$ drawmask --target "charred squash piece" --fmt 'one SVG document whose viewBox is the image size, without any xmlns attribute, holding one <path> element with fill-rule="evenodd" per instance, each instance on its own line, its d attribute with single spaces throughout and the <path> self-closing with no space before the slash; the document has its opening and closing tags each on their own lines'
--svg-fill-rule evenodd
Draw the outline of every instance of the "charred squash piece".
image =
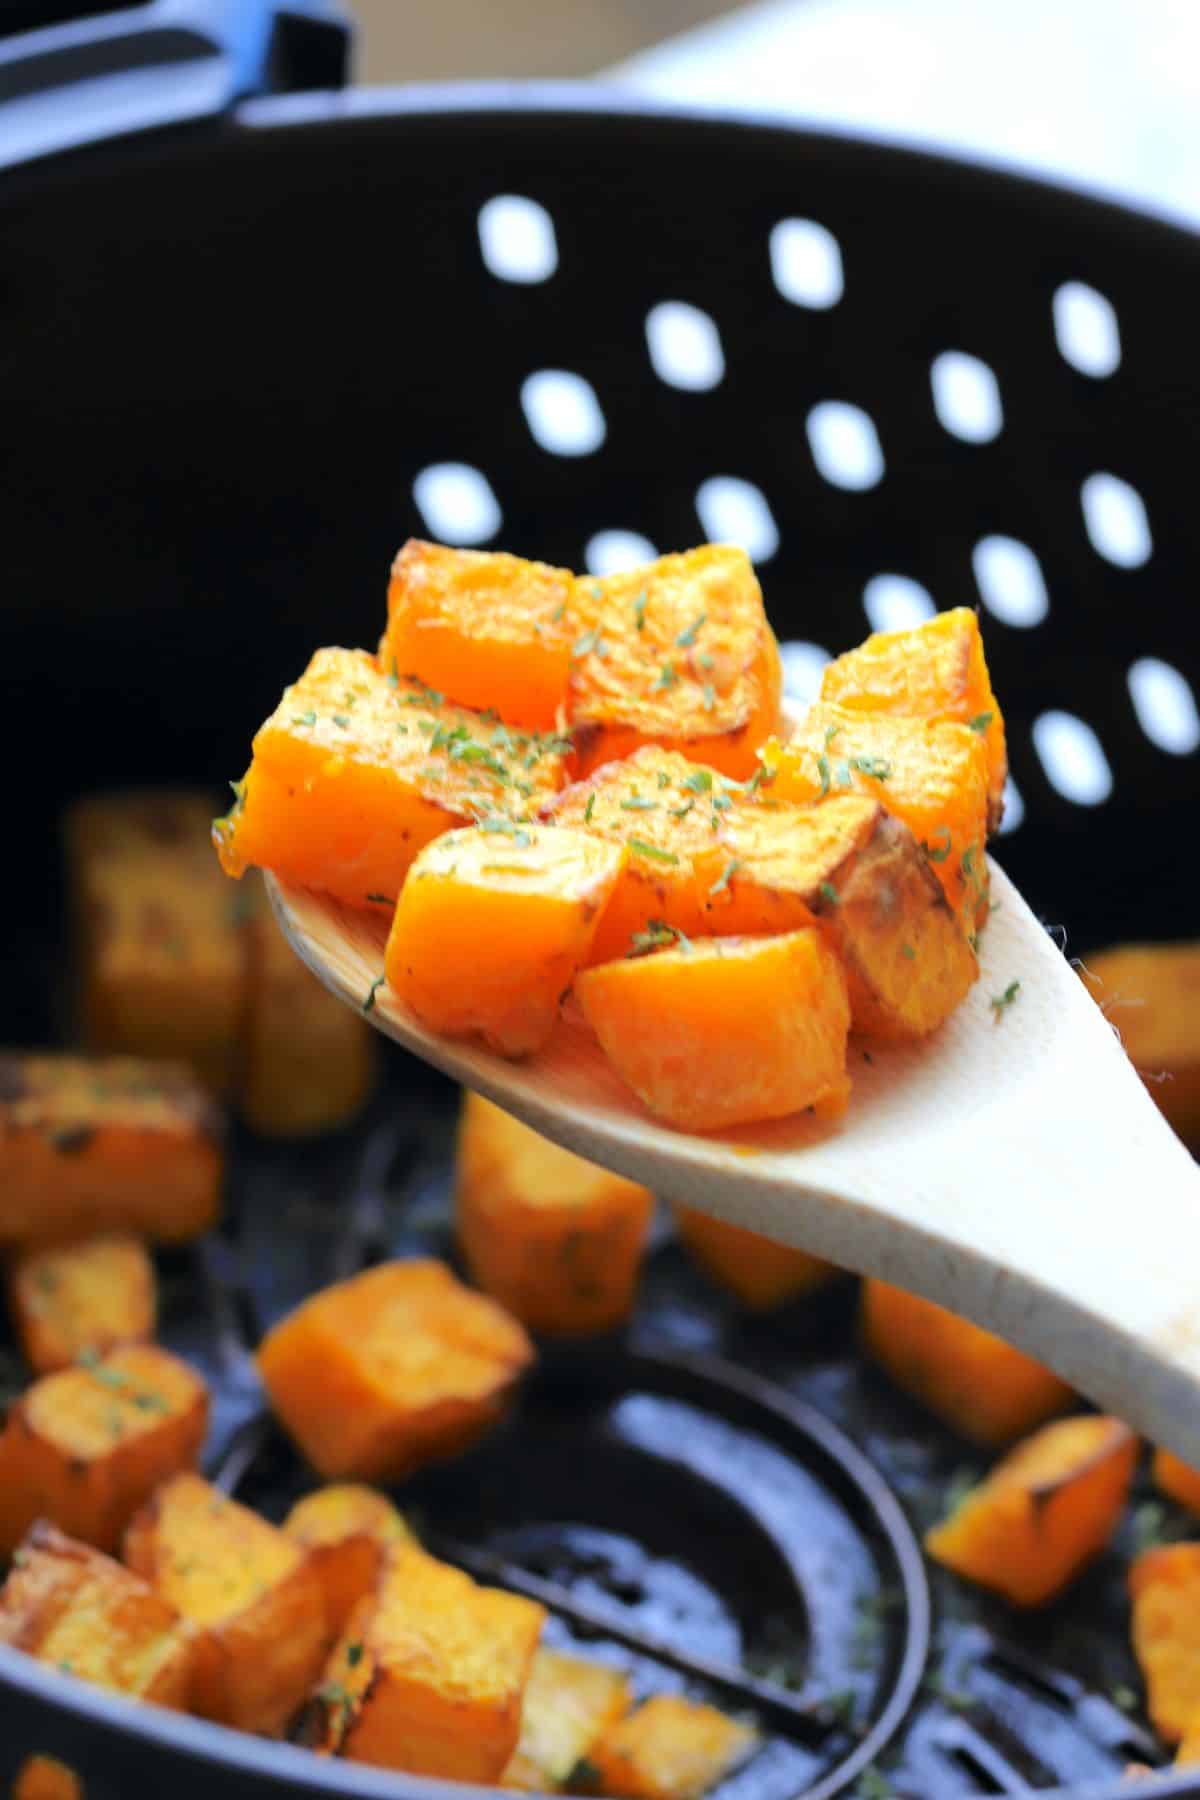
<svg viewBox="0 0 1200 1800">
<path fill-rule="evenodd" d="M 191 1623 L 197 1640 L 192 1706 L 205 1717 L 250 1731 L 278 1735 L 298 1708 L 320 1670 L 326 1644 L 325 1610 L 320 1583 L 307 1555 L 289 1537 L 194 1474 L 181 1474 L 162 1485 L 129 1526 L 124 1545 L 125 1562 Z"/>
<path fill-rule="evenodd" d="M 1128 1573 L 1132 1606 L 1132 1642 L 1147 1690 L 1147 1710 L 1156 1730 L 1169 1742 L 1175 1742 L 1193 1731 L 1200 1716 L 1200 1544 L 1189 1542 L 1151 1548 L 1136 1557 Z"/>
<path fill-rule="evenodd" d="M 0 1441 L 0 1551 L 12 1550 L 35 1519 L 48 1519 L 68 1534 L 109 1552 L 117 1547 L 129 1518 L 164 1479 L 194 1464 L 206 1434 L 208 1395 L 202 1379 L 182 1361 L 153 1345 L 129 1345 L 86 1363 L 39 1379 L 11 1406 Z"/>
<path fill-rule="evenodd" d="M 562 1790 L 578 1765 L 587 1758 L 596 1739 L 629 1711 L 632 1698 L 627 1677 L 612 1668 L 549 1648 L 540 1648 L 535 1654 L 524 1694 L 520 1737 L 517 1749 L 500 1780 L 505 1787 L 540 1793 Z"/>
<path fill-rule="evenodd" d="M 586 1758 L 596 1772 L 589 1786 L 595 1792 L 622 1800 L 696 1800 L 747 1758 L 758 1745 L 756 1732 L 711 1707 L 671 1695 L 655 1695 L 600 1737 Z"/>
<path fill-rule="evenodd" d="M 491 708 L 514 726 L 553 732 L 565 714 L 572 642 L 576 633 L 568 614 L 574 579 L 571 572 L 503 553 L 455 549 L 410 539 L 394 558 L 388 595 L 388 624 L 378 655 L 384 670 L 416 679 L 444 692 L 453 702 L 482 711 Z"/>
<path fill-rule="evenodd" d="M 926 1549 L 938 1562 L 977 1583 L 995 1590 L 1018 1607 L 1040 1607 L 1056 1596 L 1106 1545 L 1126 1501 L 1138 1451 L 1137 1439 L 1121 1421 L 1105 1416 L 1084 1416 L 1051 1423 L 1022 1442 L 963 1500 L 949 1518 L 926 1535 Z"/>
<path fill-rule="evenodd" d="M 823 1118 L 837 1118 L 846 1108 L 849 1090 L 845 1064 L 849 1009 L 842 966 L 820 932 L 809 929 L 771 938 L 698 939 L 636 959 L 608 963 L 583 972 L 575 986 L 580 1003 L 613 1066 L 653 1114 L 684 1130 L 712 1131 L 812 1109 Z"/>
<path fill-rule="evenodd" d="M 288 881 L 323 890 L 356 907 L 394 902 L 417 852 L 441 833 L 484 817 L 525 818 L 563 784 L 569 745 L 563 738 L 530 736 L 448 703 L 442 695 L 420 684 L 383 675 L 373 658 L 359 650 L 320 649 L 254 738 L 252 763 L 228 816 L 213 827 L 218 854 L 227 873 L 236 877 L 252 865 L 273 870 Z"/>
<path fill-rule="evenodd" d="M 529 1328 L 547 1332 L 586 1333 L 610 1329 L 621 1323 L 631 1309 L 654 1200 L 648 1190 L 560 1148 L 474 1092 L 463 1096 L 458 1138 L 455 1205 L 458 1240 L 474 1280 Z"/>
<path fill-rule="evenodd" d="M 1200 1147 L 1200 944 L 1129 945 L 1089 955 L 1083 973 L 1088 990 L 1118 1031 L 1126 1051 L 1163 1115 L 1186 1142 Z"/>
<path fill-rule="evenodd" d="M 855 649 L 831 662 L 823 672 L 821 700 L 865 711 L 955 722 L 973 727 L 982 740 L 987 754 L 990 828 L 994 830 L 1000 822 L 1007 769 L 1004 723 L 992 689 L 976 614 L 969 609 L 959 608 L 941 613 L 915 628 L 872 635 Z"/>
<path fill-rule="evenodd" d="M 154 1267 L 142 1241 L 134 1237 L 111 1235 L 83 1240 L 63 1247 L 37 1249 L 15 1259 L 8 1273 L 9 1310 L 24 1358 L 37 1374 L 51 1373 L 75 1363 L 86 1351 L 100 1356 L 119 1344 L 152 1340 L 156 1321 L 156 1284 Z"/>
<path fill-rule="evenodd" d="M 222 1166 L 222 1119 L 196 1079 L 182 1067 L 123 1059 L 0 1053 L 0 1185 L 5 1197 L 0 1213 L 0 1241 L 19 1245 L 38 1244 L 109 1231 L 130 1231 L 166 1242 L 183 1242 L 209 1229 L 217 1216 Z"/>
<path fill-rule="evenodd" d="M 1002 1448 L 1072 1404 L 1073 1391 L 1048 1369 L 992 1333 L 941 1306 L 871 1277 L 862 1287 L 862 1325 L 865 1350 L 897 1384 L 958 1433 L 982 1446 Z"/>
<path fill-rule="evenodd" d="M 0 1641 L 92 1684 L 165 1706 L 186 1709 L 190 1702 L 196 1646 L 193 1636 L 175 1608 L 149 1584 L 106 1556 L 44 1522 L 35 1524 L 14 1553 L 12 1567 L 0 1595 Z"/>
<path fill-rule="evenodd" d="M 839 1272 L 835 1266 L 816 1257 L 778 1243 L 759 1234 L 678 1204 L 673 1210 L 680 1239 L 705 1273 L 735 1296 L 744 1307 L 764 1312 L 797 1298 L 832 1280 Z"/>
<path fill-rule="evenodd" d="M 414 1540 L 402 1516 L 382 1492 L 360 1484 L 338 1484 L 322 1487 L 295 1503 L 284 1523 L 283 1532 L 305 1552 L 321 1586 L 325 1604 L 327 1630 L 330 1642 L 342 1632 L 355 1606 L 374 1591 L 388 1544 Z"/>
<path fill-rule="evenodd" d="M 1200 1513 L 1200 1472 L 1186 1463 L 1174 1453 L 1160 1447 L 1155 1453 L 1153 1461 L 1153 1478 L 1156 1485 L 1163 1493 L 1192 1512 Z"/>
<path fill-rule="evenodd" d="M 271 1330 L 259 1350 L 259 1368 L 276 1414 L 315 1468 L 330 1479 L 396 1480 L 428 1461 L 452 1456 L 483 1434 L 503 1413 L 517 1379 L 534 1355 L 524 1328 L 491 1300 L 462 1286 L 446 1266 L 430 1259 L 384 1263 L 313 1296 Z"/>
<path fill-rule="evenodd" d="M 778 729 L 781 680 L 779 653 L 764 612 L 761 591 L 746 553 L 731 546 L 707 545 L 620 575 L 577 578 L 571 610 L 578 630 L 572 647 L 569 716 L 578 751 L 580 775 L 650 743 L 661 744 L 740 780 L 754 773 L 756 748 Z"/>
<path fill-rule="evenodd" d="M 591 950 L 599 921 L 626 864 L 626 850 L 582 831 L 511 825 L 501 832 L 480 827 L 452 832 L 426 847 L 414 862 L 400 897 L 386 948 L 385 969 L 390 987 L 428 1029 L 452 1036 L 478 1035 L 489 1047 L 515 1058 L 539 1048 L 554 1030 L 563 996 Z"/>
</svg>

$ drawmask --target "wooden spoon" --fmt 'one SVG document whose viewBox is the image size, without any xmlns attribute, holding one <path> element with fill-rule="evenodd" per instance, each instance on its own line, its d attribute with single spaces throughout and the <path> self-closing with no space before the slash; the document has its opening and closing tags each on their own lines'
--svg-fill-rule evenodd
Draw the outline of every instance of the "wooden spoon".
<svg viewBox="0 0 1200 1800">
<path fill-rule="evenodd" d="M 1159 1114 L 1084 985 L 1000 869 L 991 864 L 994 914 L 983 935 L 980 980 L 956 1015 L 932 1038 L 917 1046 L 851 1045 L 852 1101 L 844 1122 L 822 1135 L 804 1118 L 705 1137 L 678 1132 L 655 1121 L 617 1077 L 590 1034 L 565 1019 L 545 1051 L 519 1063 L 425 1031 L 378 980 L 389 921 L 267 878 L 277 916 L 294 949 L 327 987 L 400 1044 L 569 1148 L 676 1200 L 942 1302 L 1038 1357 L 1087 1396 L 1200 1467 L 1200 1170 Z"/>
</svg>

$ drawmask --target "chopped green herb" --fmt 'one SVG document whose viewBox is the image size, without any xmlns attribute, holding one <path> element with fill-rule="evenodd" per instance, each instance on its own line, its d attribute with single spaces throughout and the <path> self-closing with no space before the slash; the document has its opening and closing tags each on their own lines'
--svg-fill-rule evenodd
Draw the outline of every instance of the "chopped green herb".
<svg viewBox="0 0 1200 1800">
<path fill-rule="evenodd" d="M 589 795 L 583 814 L 585 823 L 590 822 L 595 807 L 596 795 L 594 791 Z"/>
<path fill-rule="evenodd" d="M 1013 979 L 1000 995 L 991 997 L 990 1004 L 997 1020 L 1001 1017 L 1004 1011 L 1012 1005 L 1020 992 L 1021 984 L 1019 979 Z"/>
<path fill-rule="evenodd" d="M 658 679 L 652 691 L 658 691 L 669 688 L 678 682 L 678 675 L 672 663 L 668 662 L 662 666 Z"/>
<path fill-rule="evenodd" d="M 655 861 L 674 866 L 679 864 L 679 859 L 677 855 L 671 852 L 663 850 L 640 839 L 632 837 L 626 840 L 629 848 L 636 853 Z"/>
<path fill-rule="evenodd" d="M 367 903 L 389 905 L 394 906 L 396 902 L 394 897 L 381 893 L 369 893 L 365 896 Z"/>
<path fill-rule="evenodd" d="M 830 771 L 828 759 L 824 754 L 819 754 L 817 760 L 817 766 L 820 779 L 820 798 L 826 797 L 830 790 Z"/>
<path fill-rule="evenodd" d="M 670 776 L 667 771 L 659 770 L 656 777 L 659 790 L 664 789 L 670 785 Z"/>
<path fill-rule="evenodd" d="M 831 906 L 837 906 L 839 902 L 839 897 L 833 885 L 827 881 L 823 881 L 820 885 L 819 891 L 822 898 Z"/>
<path fill-rule="evenodd" d="M 836 764 L 835 775 L 839 787 L 849 788 L 853 785 L 849 761 L 844 760 Z"/>
<path fill-rule="evenodd" d="M 572 649 L 572 656 L 577 659 L 592 653 L 602 660 L 607 654 L 607 646 L 597 630 L 593 629 L 577 639 Z"/>
<path fill-rule="evenodd" d="M 591 589 L 592 597 L 598 601 L 603 598 L 603 590 L 600 582 L 593 582 Z"/>
<path fill-rule="evenodd" d="M 892 766 L 884 759 L 871 756 L 860 756 L 849 759 L 849 766 L 869 778 L 884 782 L 888 780 L 892 772 Z"/>
<path fill-rule="evenodd" d="M 949 828 L 942 827 L 945 839 L 944 845 L 935 846 L 927 842 L 923 843 L 922 847 L 931 862 L 940 863 L 946 860 L 950 853 L 953 841 Z"/>
<path fill-rule="evenodd" d="M 963 880 L 970 881 L 977 879 L 974 867 L 974 848 L 969 848 L 963 852 L 960 862 L 960 869 Z"/>
<path fill-rule="evenodd" d="M 709 894 L 714 895 L 727 889 L 731 879 L 740 865 L 738 859 L 732 857 L 726 864 L 720 876 L 709 888 Z"/>
<path fill-rule="evenodd" d="M 1159 1502 L 1149 1501 L 1136 1508 L 1131 1520 L 1131 1535 L 1134 1556 L 1139 1555 L 1168 1541 L 1166 1530 L 1166 1510 Z"/>
<path fill-rule="evenodd" d="M 993 721 L 994 715 L 992 711 L 984 711 L 970 720 L 967 728 L 978 733 L 986 732 Z"/>
<path fill-rule="evenodd" d="M 686 648 L 691 647 L 695 642 L 697 634 L 706 621 L 706 613 L 701 612 L 688 627 L 678 634 L 675 641 L 677 647 Z"/>
<path fill-rule="evenodd" d="M 1117 1683 L 1109 1691 L 1112 1702 L 1121 1710 L 1125 1712 L 1135 1712 L 1138 1707 L 1138 1698 L 1134 1689 L 1127 1684 Z"/>
<path fill-rule="evenodd" d="M 730 809 L 732 805 L 732 801 L 728 793 L 724 792 L 720 792 L 713 795 L 710 805 L 716 810 L 722 812 Z"/>
<path fill-rule="evenodd" d="M 695 804 L 695 800 L 690 798 L 677 808 L 669 809 L 669 815 L 672 819 L 680 820 L 688 816 L 694 808 Z"/>
<path fill-rule="evenodd" d="M 707 768 L 697 767 L 688 774 L 683 780 L 682 785 L 695 793 L 701 793 L 710 791 L 713 784 L 711 772 Z"/>
<path fill-rule="evenodd" d="M 369 1013 L 374 1009 L 378 990 L 385 983 L 386 975 L 381 973 L 371 984 L 367 994 L 362 1003 L 361 1009 L 364 1013 Z"/>
<path fill-rule="evenodd" d="M 631 959 L 646 955 L 659 948 L 674 944 L 687 954 L 691 952 L 691 943 L 683 932 L 659 919 L 650 919 L 645 930 L 631 934 L 631 948 L 627 955 Z"/>
<path fill-rule="evenodd" d="M 478 828 L 485 833 L 509 836 L 518 848 L 526 848 L 533 842 L 529 834 L 510 820 L 495 816 L 478 820 Z"/>
<path fill-rule="evenodd" d="M 641 632 L 644 627 L 647 598 L 647 591 L 643 588 L 637 596 L 633 604 L 633 611 L 636 631 Z"/>
<path fill-rule="evenodd" d="M 912 945 L 905 943 L 901 947 L 901 953 L 906 960 L 916 960 L 916 952 Z"/>
<path fill-rule="evenodd" d="M 657 810 L 659 803 L 635 794 L 619 802 L 621 809 L 639 811 Z"/>
<path fill-rule="evenodd" d="M 411 705 L 426 705 L 438 708 L 444 705 L 445 697 L 443 693 L 430 687 L 418 678 L 414 677 L 408 677 L 416 691 L 405 697 L 405 703 Z"/>
<path fill-rule="evenodd" d="M 348 716 L 344 714 L 333 714 L 333 720 L 334 724 L 343 729 L 348 729 L 350 724 L 350 720 Z"/>
<path fill-rule="evenodd" d="M 310 710 L 302 714 L 293 716 L 291 722 L 296 725 L 307 726 L 312 726 L 316 724 L 317 718 L 315 711 Z"/>
<path fill-rule="evenodd" d="M 699 667 L 706 671 L 711 671 L 715 666 L 715 659 L 709 654 L 705 652 L 698 654 L 696 660 Z"/>
<path fill-rule="evenodd" d="M 824 744 L 827 750 L 832 744 L 834 739 L 840 731 L 841 727 L 837 725 L 833 725 L 826 728 L 824 735 Z"/>
<path fill-rule="evenodd" d="M 560 602 L 550 617 L 552 623 L 558 623 L 562 621 L 565 611 L 565 602 Z"/>
<path fill-rule="evenodd" d="M 855 1800 L 891 1800 L 893 1789 L 886 1777 L 873 1765 L 869 1765 L 860 1775 L 855 1791 Z"/>
<path fill-rule="evenodd" d="M 713 686 L 710 682 L 705 682 L 703 690 L 703 703 L 705 712 L 712 712 L 715 707 L 715 692 Z"/>
<path fill-rule="evenodd" d="M 346 1649 L 346 1660 L 349 1667 L 353 1668 L 357 1666 L 361 1660 L 364 1649 L 363 1642 L 351 1642 Z"/>
</svg>

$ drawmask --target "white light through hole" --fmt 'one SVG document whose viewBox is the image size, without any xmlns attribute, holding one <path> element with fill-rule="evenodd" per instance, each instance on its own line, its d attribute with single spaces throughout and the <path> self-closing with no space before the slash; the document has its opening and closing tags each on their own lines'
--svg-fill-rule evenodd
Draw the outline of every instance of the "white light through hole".
<svg viewBox="0 0 1200 1800">
<path fill-rule="evenodd" d="M 716 476 L 702 483 L 696 494 L 696 507 L 701 526 L 709 542 L 739 544 L 755 562 L 762 563 L 774 555 L 779 543 L 778 529 L 766 499 L 756 486 L 740 478 L 729 476 Z"/>
<path fill-rule="evenodd" d="M 1112 775 L 1100 741 L 1090 726 L 1069 712 L 1053 710 L 1041 715 L 1033 725 L 1034 746 L 1050 784 L 1065 798 L 1077 804 L 1092 806 L 1105 802 L 1112 790 Z"/>
<path fill-rule="evenodd" d="M 935 410 L 940 423 L 947 432 L 965 441 L 979 443 L 990 441 L 998 435 L 1003 423 L 1003 410 L 995 375 L 989 366 L 976 357 L 957 351 L 947 351 L 937 357 L 931 367 L 931 386 Z"/>
<path fill-rule="evenodd" d="M 1149 558 L 1153 547 L 1151 534 L 1143 502 L 1134 488 L 1120 478 L 1108 473 L 1095 473 L 1082 483 L 1081 496 L 1085 525 L 1089 539 L 1099 555 L 1118 567 L 1131 568 L 1144 564 Z"/>
<path fill-rule="evenodd" d="M 499 530 L 502 520 L 501 510 L 488 481 L 476 468 L 460 463 L 429 465 L 415 477 L 412 493 L 432 538 L 452 545 L 471 546 L 487 542 Z"/>
<path fill-rule="evenodd" d="M 1006 536 L 994 535 L 981 539 L 972 552 L 972 564 L 978 589 L 988 611 L 1001 622 L 1017 628 L 1029 628 L 1037 625 L 1046 617 L 1049 605 L 1045 582 L 1038 559 L 1024 543 Z"/>
<path fill-rule="evenodd" d="M 1108 377 L 1119 367 L 1121 359 L 1120 337 L 1117 316 L 1110 302 L 1092 287 L 1080 282 L 1073 281 L 1064 284 L 1055 292 L 1052 304 L 1054 329 L 1058 349 L 1064 360 L 1080 372 L 1095 378 Z"/>
<path fill-rule="evenodd" d="M 808 440 L 818 472 L 832 485 L 854 491 L 864 491 L 877 485 L 884 473 L 884 457 L 873 422 L 861 408 L 846 402 L 826 401 L 812 407 L 805 424 Z"/>
<path fill-rule="evenodd" d="M 535 284 L 545 281 L 555 272 L 558 262 L 556 239 L 552 218 L 543 206 L 527 197 L 506 194 L 494 197 L 481 208 L 478 217 L 478 231 L 481 251 L 486 268 L 497 278 L 519 284 Z"/>
<path fill-rule="evenodd" d="M 585 549 L 585 561 L 588 571 L 594 575 L 603 576 L 624 572 L 655 560 L 658 552 L 649 540 L 637 533 L 615 529 L 596 533 L 588 542 Z"/>
<path fill-rule="evenodd" d="M 936 608 L 932 597 L 921 584 L 910 578 L 898 574 L 884 573 L 871 578 L 866 584 L 863 593 L 864 610 L 873 631 L 896 631 L 919 625 L 934 615 Z"/>
<path fill-rule="evenodd" d="M 1140 726 L 1152 743 L 1165 752 L 1176 755 L 1186 755 L 1200 747 L 1200 718 L 1192 690 L 1184 676 L 1170 665 L 1156 658 L 1147 657 L 1134 662 L 1128 673 L 1128 687 Z"/>
<path fill-rule="evenodd" d="M 581 456 L 595 451 L 603 443 L 606 433 L 605 421 L 594 391 L 585 379 L 569 371 L 549 369 L 530 375 L 522 385 L 521 404 L 532 434 L 538 444 L 550 453 L 565 456 Z"/>
<path fill-rule="evenodd" d="M 780 294 L 791 303 L 819 310 L 829 309 L 837 303 L 844 291 L 843 265 L 837 241 L 825 227 L 810 219 L 790 218 L 777 223 L 770 234 L 769 251 L 773 279 Z"/>
<path fill-rule="evenodd" d="M 789 700 L 804 707 L 819 696 L 823 668 L 830 662 L 829 653 L 817 644 L 801 641 L 791 641 L 780 644 L 784 695 Z"/>
<path fill-rule="evenodd" d="M 998 829 L 999 835 L 1007 835 L 1017 830 L 1023 821 L 1025 814 L 1024 802 L 1011 776 L 1006 781 L 1004 792 L 1003 815 Z"/>
<path fill-rule="evenodd" d="M 662 382 L 685 390 L 702 391 L 715 387 L 723 377 L 725 365 L 719 333 L 709 314 L 683 302 L 663 302 L 651 309 L 646 320 L 646 337 L 652 364 Z"/>
</svg>

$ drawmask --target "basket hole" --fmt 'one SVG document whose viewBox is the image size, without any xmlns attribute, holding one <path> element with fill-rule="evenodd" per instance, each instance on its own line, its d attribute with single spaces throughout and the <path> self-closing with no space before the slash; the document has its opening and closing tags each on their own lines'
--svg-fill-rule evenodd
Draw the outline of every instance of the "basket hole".
<svg viewBox="0 0 1200 1800">
<path fill-rule="evenodd" d="M 814 309 L 829 309 L 839 301 L 844 291 L 843 263 L 837 240 L 825 227 L 810 219 L 790 218 L 777 222 L 770 234 L 769 247 L 772 275 L 778 291 L 788 302 Z"/>
<path fill-rule="evenodd" d="M 1144 564 L 1150 557 L 1153 544 L 1145 508 L 1140 496 L 1132 486 L 1120 478 L 1108 473 L 1095 473 L 1082 483 L 1081 495 L 1085 526 L 1090 542 L 1099 555 L 1118 567 L 1131 568 Z"/>
<path fill-rule="evenodd" d="M 530 375 L 521 386 L 521 402 L 531 433 L 540 447 L 553 454 L 564 456 L 584 456 L 599 448 L 606 435 L 605 420 L 594 390 L 583 377 L 565 370 L 548 369 Z"/>
<path fill-rule="evenodd" d="M 413 484 L 413 494 L 428 531 L 434 539 L 448 544 L 464 546 L 481 544 L 492 538 L 500 528 L 502 517 L 500 506 L 488 481 L 480 471 L 466 464 L 446 463 L 428 466 L 417 475 Z"/>
<path fill-rule="evenodd" d="M 818 472 L 832 485 L 854 491 L 864 491 L 878 484 L 885 471 L 884 457 L 873 421 L 862 409 L 848 402 L 826 401 L 813 406 L 805 423 L 808 440 Z"/>
<path fill-rule="evenodd" d="M 752 483 L 733 476 L 716 476 L 703 481 L 696 495 L 696 507 L 701 526 L 708 541 L 740 545 L 755 562 L 766 562 L 778 548 L 779 534 L 772 512 L 762 492 Z"/>
<path fill-rule="evenodd" d="M 654 561 L 658 552 L 649 540 L 637 533 L 615 529 L 598 532 L 589 539 L 584 552 L 586 568 L 594 575 L 605 576 L 626 571 Z"/>
<path fill-rule="evenodd" d="M 915 580 L 898 574 L 884 573 L 871 578 L 863 589 L 863 607 L 872 630 L 878 632 L 902 630 L 920 625 L 936 613 L 935 603 L 927 590 Z"/>
<path fill-rule="evenodd" d="M 520 284 L 536 284 L 548 279 L 558 267 L 556 235 L 550 214 L 538 202 L 523 196 L 507 194 L 495 196 L 480 208 L 477 224 L 481 252 L 486 268 L 499 279 Z"/>
<path fill-rule="evenodd" d="M 1141 658 L 1131 666 L 1127 678 L 1130 695 L 1141 728 L 1155 746 L 1171 754 L 1186 755 L 1200 747 L 1200 717 L 1191 688 L 1184 676 L 1170 665 L 1157 658 Z"/>
<path fill-rule="evenodd" d="M 684 302 L 661 302 L 651 309 L 646 319 L 646 337 L 652 364 L 656 373 L 664 383 L 686 390 L 703 391 L 717 386 L 726 370 L 718 329 L 707 313 Z"/>
<path fill-rule="evenodd" d="M 1018 540 L 1003 535 L 992 535 L 979 541 L 972 553 L 972 563 L 977 586 L 987 610 L 1001 622 L 1017 628 L 1029 628 L 1043 622 L 1049 608 L 1048 595 L 1040 564 L 1032 550 Z"/>
<path fill-rule="evenodd" d="M 958 351 L 948 351 L 939 355 L 931 366 L 931 386 L 935 411 L 939 421 L 947 432 L 967 442 L 980 443 L 991 441 L 999 434 L 1003 423 L 1003 410 L 996 378 L 991 368 L 977 357 Z"/>
<path fill-rule="evenodd" d="M 1063 797 L 1079 805 L 1093 806 L 1105 802 L 1112 790 L 1112 774 L 1097 735 L 1083 720 L 1065 711 L 1051 710 L 1039 716 L 1033 727 L 1034 746 L 1048 780 Z"/>
<path fill-rule="evenodd" d="M 1025 808 L 1023 799 L 1013 779 L 1010 775 L 1006 781 L 1003 800 L 1003 817 L 998 829 L 999 835 L 1009 835 L 1019 828 L 1025 818 Z"/>
<path fill-rule="evenodd" d="M 1065 361 L 1081 373 L 1097 378 L 1109 376 L 1119 367 L 1121 360 L 1120 334 L 1116 313 L 1110 302 L 1095 289 L 1082 282 L 1072 281 L 1059 286 L 1053 297 L 1052 308 L 1055 336 L 1059 351 Z"/>
<path fill-rule="evenodd" d="M 787 699 L 806 705 L 819 696 L 823 670 L 831 659 L 829 653 L 819 645 L 803 641 L 789 641 L 780 645 L 784 695 Z"/>
</svg>

